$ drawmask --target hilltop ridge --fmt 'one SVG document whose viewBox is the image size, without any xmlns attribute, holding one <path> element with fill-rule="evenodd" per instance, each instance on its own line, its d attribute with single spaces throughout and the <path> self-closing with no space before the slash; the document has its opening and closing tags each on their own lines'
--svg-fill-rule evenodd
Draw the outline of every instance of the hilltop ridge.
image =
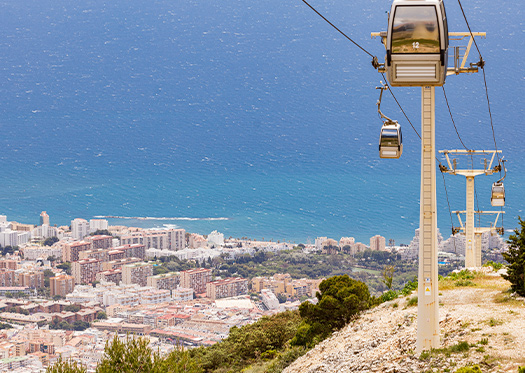
<svg viewBox="0 0 525 373">
<path fill-rule="evenodd" d="M 491 272 L 491 268 L 483 268 L 483 272 L 477 272 L 471 281 L 454 281 L 446 279 L 440 282 L 440 331 L 441 348 L 436 350 L 419 355 L 415 355 L 417 308 L 414 295 L 396 299 L 382 304 L 375 308 L 362 313 L 360 317 L 301 357 L 282 372 L 288 373 L 341 372 L 373 372 L 396 373 L 423 372 L 454 372 L 461 367 L 478 365 L 482 372 L 517 372 L 519 366 L 525 366 L 525 303 L 523 298 L 512 297 L 508 291 L 510 284 L 497 273 Z"/>
</svg>

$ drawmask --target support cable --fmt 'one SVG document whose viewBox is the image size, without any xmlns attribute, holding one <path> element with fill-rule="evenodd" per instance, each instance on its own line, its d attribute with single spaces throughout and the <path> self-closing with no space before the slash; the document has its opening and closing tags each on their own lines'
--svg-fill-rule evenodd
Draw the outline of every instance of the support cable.
<svg viewBox="0 0 525 373">
<path fill-rule="evenodd" d="M 496 141 L 494 128 L 493 125 L 493 120 L 491 110 L 487 84 L 485 71 L 484 68 L 485 63 L 482 57 L 480 50 L 474 37 L 469 24 L 465 13 L 460 0 L 458 2 L 464 18 L 472 39 L 478 52 L 480 59 L 478 65 L 482 70 L 486 96 L 491 126 L 494 143 L 497 152 L 498 149 Z M 498 159 L 498 162 L 501 166 L 501 160 L 498 153 L 496 152 L 496 155 Z M 501 175 L 501 169 L 500 172 L 500 177 Z"/>
<path fill-rule="evenodd" d="M 454 228 L 452 215 L 449 201 L 447 187 L 446 188 L 446 183 L 444 175 L 444 174 L 441 170 L 441 173 L 443 180 L 446 197 L 448 207 L 449 211 L 450 219 L 451 223 L 452 233 L 454 245 L 454 251 L 457 256 L 456 241 L 456 236 L 454 232 Z"/>
<path fill-rule="evenodd" d="M 442 88 L 446 104 L 450 115 L 451 119 L 453 125 L 459 140 L 464 148 L 467 150 L 471 150 L 467 148 L 460 136 L 457 128 L 453 117 L 452 114 L 446 94 L 444 86 L 442 86 Z"/>
<path fill-rule="evenodd" d="M 389 89 L 389 91 L 397 104 L 399 108 L 407 120 L 418 137 L 419 137 L 420 140 L 422 138 L 410 120 L 405 112 L 397 99 L 392 91 L 392 89 Z M 386 77 L 385 77 L 384 73 L 381 73 L 385 82 L 387 81 Z"/>
<path fill-rule="evenodd" d="M 342 31 L 332 23 L 319 12 L 311 5 L 305 0 L 302 0 L 305 4 L 317 14 L 325 21 L 330 25 L 342 35 L 363 51 L 368 54 L 371 58 L 377 59 L 377 57 L 373 55 L 348 36 Z"/>
</svg>

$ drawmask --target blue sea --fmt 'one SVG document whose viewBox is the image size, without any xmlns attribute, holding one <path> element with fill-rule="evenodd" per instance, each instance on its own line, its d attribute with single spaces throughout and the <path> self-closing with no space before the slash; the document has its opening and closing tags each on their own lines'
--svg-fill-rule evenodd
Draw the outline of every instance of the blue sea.
<svg viewBox="0 0 525 373">
<path fill-rule="evenodd" d="M 403 124 L 404 152 L 400 160 L 380 160 L 378 154 L 379 121 L 376 104 L 381 76 L 371 67 L 371 58 L 341 36 L 299 0 L 228 0 L 122 1 L 4 0 L 0 2 L 0 213 L 20 222 L 38 224 L 40 211 L 47 210 L 53 224 L 68 224 L 73 218 L 103 216 L 182 218 L 177 220 L 110 219 L 110 223 L 151 227 L 172 224 L 204 235 L 216 229 L 228 236 L 311 243 L 318 236 L 352 236 L 365 243 L 376 233 L 409 244 L 419 223 L 420 141 L 387 93 L 382 104 L 383 112 Z M 523 159 L 524 36 L 523 7 L 517 0 L 463 2 L 472 31 L 487 31 L 487 39 L 476 39 L 486 64 L 486 75 L 497 144 L 507 161 L 505 228 L 515 228 L 525 200 L 525 163 Z M 460 135 L 469 148 L 494 149 L 482 73 L 448 77 L 445 88 Z M 312 0 L 312 5 L 374 55 L 384 59 L 384 47 L 369 32 L 386 30 L 390 0 Z M 440 88 L 436 88 L 436 142 L 439 149 L 462 148 L 452 125 Z M 420 130 L 420 88 L 397 88 L 393 90 L 416 128 Z M 437 172 L 438 226 L 446 238 L 450 232 L 451 222 L 442 176 Z M 465 209 L 465 178 L 445 175 L 451 210 Z M 490 187 L 497 175 L 476 177 L 478 208 L 490 211 Z M 457 2 L 446 1 L 450 31 L 468 31 Z M 470 62 L 476 62 L 479 56 L 473 47 Z"/>
</svg>

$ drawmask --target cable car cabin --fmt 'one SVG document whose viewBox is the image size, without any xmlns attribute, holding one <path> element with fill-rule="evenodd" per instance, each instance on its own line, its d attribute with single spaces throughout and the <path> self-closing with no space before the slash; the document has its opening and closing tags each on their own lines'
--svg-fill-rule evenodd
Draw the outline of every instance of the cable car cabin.
<svg viewBox="0 0 525 373">
<path fill-rule="evenodd" d="M 379 154 L 380 158 L 400 158 L 403 148 L 402 141 L 402 137 L 401 126 L 396 122 L 386 122 L 381 129 L 380 135 L 379 146 Z"/>
<path fill-rule="evenodd" d="M 491 204 L 492 206 L 496 206 L 501 207 L 505 206 L 505 193 L 504 186 L 502 182 L 496 182 L 492 185 Z"/>
<path fill-rule="evenodd" d="M 447 67 L 449 39 L 447 21 L 443 0 L 394 0 L 390 11 L 386 45 L 387 53 L 386 58 L 387 78 L 391 86 L 442 86 L 445 82 Z"/>
</svg>

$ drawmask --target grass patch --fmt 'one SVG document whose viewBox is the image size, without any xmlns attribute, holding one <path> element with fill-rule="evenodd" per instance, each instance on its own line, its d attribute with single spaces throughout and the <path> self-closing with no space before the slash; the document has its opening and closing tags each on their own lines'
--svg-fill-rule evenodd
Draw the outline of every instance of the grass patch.
<svg viewBox="0 0 525 373">
<path fill-rule="evenodd" d="M 524 303 L 522 302 L 517 300 L 513 297 L 508 294 L 508 292 L 504 292 L 494 295 L 493 299 L 495 303 L 503 303 L 516 306 L 520 306 Z"/>
<path fill-rule="evenodd" d="M 460 368 L 455 372 L 457 373 L 482 373 L 482 371 L 479 366 L 480 365 L 474 365 L 472 366 L 468 366 Z"/>
<path fill-rule="evenodd" d="M 454 282 L 454 286 L 458 287 L 475 286 L 476 286 L 476 284 L 470 280 L 463 279 Z"/>
<path fill-rule="evenodd" d="M 456 353 L 465 352 L 469 350 L 470 348 L 470 346 L 468 342 L 464 341 L 460 341 L 455 345 L 453 345 L 448 348 L 451 353 Z"/>
<path fill-rule="evenodd" d="M 482 338 L 478 343 L 478 344 L 483 345 L 487 345 L 488 343 L 488 338 Z"/>
<path fill-rule="evenodd" d="M 418 303 L 418 297 L 416 296 L 414 296 L 410 298 L 407 303 L 407 307 L 416 306 Z"/>
<path fill-rule="evenodd" d="M 504 324 L 503 323 L 502 321 L 492 318 L 490 318 L 487 322 L 488 325 L 492 327 L 500 325 Z"/>
</svg>

